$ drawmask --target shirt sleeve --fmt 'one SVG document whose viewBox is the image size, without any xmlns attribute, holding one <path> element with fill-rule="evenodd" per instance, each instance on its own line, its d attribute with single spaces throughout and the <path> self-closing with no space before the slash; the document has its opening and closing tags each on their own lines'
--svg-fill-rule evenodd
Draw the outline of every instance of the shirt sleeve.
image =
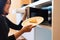
<svg viewBox="0 0 60 40">
<path fill-rule="evenodd" d="M 13 35 L 12 35 L 8 37 L 8 40 L 16 40 L 15 36 Z"/>
<path fill-rule="evenodd" d="M 7 25 L 11 28 L 16 30 L 20 30 L 23 26 L 21 25 L 22 21 L 21 19 L 21 23 L 20 21 L 19 25 L 17 25 L 13 23 L 7 18 L 6 19 Z"/>
</svg>

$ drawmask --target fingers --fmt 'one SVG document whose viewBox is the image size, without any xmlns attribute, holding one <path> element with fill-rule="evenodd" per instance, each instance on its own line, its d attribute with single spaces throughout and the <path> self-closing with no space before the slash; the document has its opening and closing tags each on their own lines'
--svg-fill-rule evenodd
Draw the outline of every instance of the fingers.
<svg viewBox="0 0 60 40">
<path fill-rule="evenodd" d="M 37 26 L 34 26 L 30 24 L 30 25 L 25 26 L 26 28 L 31 29 Z"/>
<path fill-rule="evenodd" d="M 35 26 L 31 26 L 31 28 L 37 27 Z"/>
<path fill-rule="evenodd" d="M 31 24 L 27 26 L 31 28 L 37 27 Z"/>
</svg>

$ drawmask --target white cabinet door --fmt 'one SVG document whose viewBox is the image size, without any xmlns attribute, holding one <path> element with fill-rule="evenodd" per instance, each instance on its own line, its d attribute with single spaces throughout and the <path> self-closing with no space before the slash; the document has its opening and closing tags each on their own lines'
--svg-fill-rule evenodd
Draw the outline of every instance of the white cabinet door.
<svg viewBox="0 0 60 40">
<path fill-rule="evenodd" d="M 35 39 L 33 40 L 52 40 L 52 33 L 50 29 L 48 29 L 36 27 L 34 31 L 36 33 L 34 35 Z"/>
</svg>

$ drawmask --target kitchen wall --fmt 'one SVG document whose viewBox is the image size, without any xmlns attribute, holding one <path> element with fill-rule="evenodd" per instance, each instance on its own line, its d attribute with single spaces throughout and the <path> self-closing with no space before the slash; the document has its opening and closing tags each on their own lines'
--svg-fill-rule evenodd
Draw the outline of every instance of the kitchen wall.
<svg viewBox="0 0 60 40">
<path fill-rule="evenodd" d="M 23 3 L 24 4 L 28 4 L 31 3 L 31 0 L 11 0 L 11 4 L 9 14 L 7 17 L 14 23 L 16 24 L 16 18 L 17 14 L 16 13 L 16 9 L 21 7 Z"/>
<path fill-rule="evenodd" d="M 16 15 L 14 10 L 20 7 L 20 0 L 11 0 L 11 4 L 9 12 L 9 15 L 7 17 L 14 23 L 16 23 Z M 14 11 L 14 12 L 13 13 L 13 11 Z"/>
<path fill-rule="evenodd" d="M 9 10 L 9 14 L 7 16 L 8 19 L 15 24 L 17 24 L 16 21 L 17 23 L 16 19 L 17 21 L 16 16 L 16 11 L 15 10 L 20 7 L 20 0 L 11 0 L 11 5 Z M 11 35 L 15 33 L 16 33 L 16 31 L 12 29 L 10 29 L 10 31 L 9 35 Z"/>
</svg>

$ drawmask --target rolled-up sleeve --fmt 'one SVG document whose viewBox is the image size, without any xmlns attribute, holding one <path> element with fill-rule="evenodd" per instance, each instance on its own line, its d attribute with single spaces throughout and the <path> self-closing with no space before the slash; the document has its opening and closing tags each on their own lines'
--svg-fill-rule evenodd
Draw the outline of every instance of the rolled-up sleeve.
<svg viewBox="0 0 60 40">
<path fill-rule="evenodd" d="M 16 40 L 14 35 L 12 35 L 8 37 L 8 40 Z"/>
</svg>

